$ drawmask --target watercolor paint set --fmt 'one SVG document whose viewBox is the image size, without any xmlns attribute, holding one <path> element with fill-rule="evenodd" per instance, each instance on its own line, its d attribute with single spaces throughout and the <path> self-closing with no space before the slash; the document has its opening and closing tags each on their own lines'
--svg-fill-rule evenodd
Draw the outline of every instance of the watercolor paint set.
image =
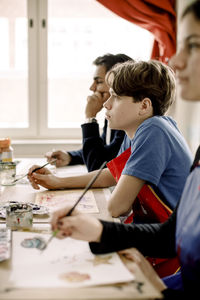
<svg viewBox="0 0 200 300">
<path fill-rule="evenodd" d="M 32 207 L 32 211 L 33 215 L 48 215 L 49 213 L 49 209 L 47 207 L 43 206 L 33 203 L 27 203 Z M 14 201 L 10 201 L 2 204 L 0 204 L 0 218 L 1 218 L 5 219 L 6 217 L 6 211 L 7 207 L 8 207 L 13 204 L 17 204 L 19 202 Z"/>
</svg>

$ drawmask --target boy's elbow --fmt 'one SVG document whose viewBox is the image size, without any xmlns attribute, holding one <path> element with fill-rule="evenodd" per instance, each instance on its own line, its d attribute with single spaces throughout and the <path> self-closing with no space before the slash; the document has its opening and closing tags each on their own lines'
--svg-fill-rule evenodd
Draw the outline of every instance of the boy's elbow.
<svg viewBox="0 0 200 300">
<path fill-rule="evenodd" d="M 124 207 L 120 207 L 117 205 L 113 205 L 110 201 L 108 204 L 108 209 L 109 213 L 112 217 L 116 218 L 120 216 L 125 216 L 129 214 L 132 207 L 131 208 L 129 207 L 130 208 Z"/>
<path fill-rule="evenodd" d="M 108 210 L 111 216 L 115 218 L 119 217 L 121 215 L 119 210 L 118 210 L 116 206 L 114 206 L 110 203 L 108 203 Z"/>
</svg>

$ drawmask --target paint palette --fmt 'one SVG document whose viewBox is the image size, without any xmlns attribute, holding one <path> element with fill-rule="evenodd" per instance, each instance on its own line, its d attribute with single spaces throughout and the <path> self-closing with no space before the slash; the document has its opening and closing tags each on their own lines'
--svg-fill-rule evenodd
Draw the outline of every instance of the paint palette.
<svg viewBox="0 0 200 300">
<path fill-rule="evenodd" d="M 11 242 L 11 230 L 7 228 L 1 228 L 0 231 L 0 262 L 1 262 L 10 258 L 10 252 L 11 246 L 10 248 Z"/>
<path fill-rule="evenodd" d="M 28 203 L 32 208 L 33 212 L 33 215 L 44 215 L 49 214 L 49 209 L 47 207 L 32 203 Z M 19 202 L 13 201 L 9 201 L 11 202 L 7 202 L 2 205 L 0 205 L 0 218 L 4 218 L 5 220 L 6 216 L 6 207 L 10 205 L 11 204 L 15 204 Z"/>
</svg>

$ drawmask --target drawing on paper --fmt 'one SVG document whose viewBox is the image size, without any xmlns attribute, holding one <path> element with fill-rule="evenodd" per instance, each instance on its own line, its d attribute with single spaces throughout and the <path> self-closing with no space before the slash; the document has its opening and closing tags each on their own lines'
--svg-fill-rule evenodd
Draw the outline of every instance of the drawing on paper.
<svg viewBox="0 0 200 300">
<path fill-rule="evenodd" d="M 77 272 L 69 272 L 65 274 L 62 274 L 58 277 L 64 280 L 67 280 L 69 282 L 82 282 L 88 280 L 92 279 L 91 278 L 89 274 Z"/>
<path fill-rule="evenodd" d="M 91 252 L 87 242 L 74 240 L 70 238 L 64 239 L 53 239 L 45 251 L 41 252 L 37 250 L 41 247 L 43 241 L 48 240 L 51 235 L 49 234 L 37 234 L 30 232 L 25 232 L 15 231 L 13 235 L 12 271 L 6 286 L 34 288 L 55 287 L 84 287 L 94 285 L 110 284 L 120 282 L 133 281 L 133 276 L 125 267 L 116 253 L 95 256 Z"/>
<path fill-rule="evenodd" d="M 55 264 L 61 263 L 64 264 L 72 264 L 77 262 L 78 261 L 78 257 L 75 255 L 63 255 L 65 256 L 60 256 L 57 258 L 51 260 L 50 263 Z"/>
<path fill-rule="evenodd" d="M 55 191 L 46 191 L 40 192 L 36 194 L 35 203 L 39 205 L 44 205 L 42 206 L 48 207 L 51 212 L 66 205 L 66 204 L 70 204 L 73 205 L 77 200 L 79 198 L 83 191 L 84 190 L 77 190 Z M 94 195 L 92 191 L 88 191 L 85 195 L 80 202 L 77 207 L 81 212 L 86 213 L 97 213 L 99 212 Z"/>
<path fill-rule="evenodd" d="M 25 248 L 35 248 L 40 250 L 44 250 L 43 249 L 46 245 L 46 243 L 44 239 L 40 237 L 35 237 L 31 238 L 27 238 L 25 239 L 21 242 L 21 246 Z"/>
<path fill-rule="evenodd" d="M 95 256 L 94 259 L 91 259 L 87 261 L 92 262 L 93 266 L 95 266 L 103 264 L 113 264 L 109 261 L 112 259 L 112 255 L 108 255 L 110 256 Z"/>
</svg>

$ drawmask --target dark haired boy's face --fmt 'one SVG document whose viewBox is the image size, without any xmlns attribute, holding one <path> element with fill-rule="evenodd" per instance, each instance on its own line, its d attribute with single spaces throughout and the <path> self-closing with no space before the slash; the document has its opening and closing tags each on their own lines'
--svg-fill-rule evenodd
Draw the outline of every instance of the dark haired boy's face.
<svg viewBox="0 0 200 300">
<path fill-rule="evenodd" d="M 94 92 L 98 92 L 102 95 L 102 99 L 103 103 L 108 99 L 110 95 L 109 93 L 109 89 L 105 82 L 106 70 L 106 68 L 104 66 L 100 65 L 98 66 L 96 66 L 95 72 L 94 72 L 92 85 L 90 86 L 90 90 Z"/>
<path fill-rule="evenodd" d="M 198 21 L 195 19 L 192 13 L 190 13 L 184 17 L 180 24 L 179 37 L 180 41 L 179 45 L 179 49 L 177 53 L 171 60 L 171 66 L 175 69 L 178 82 L 178 87 L 180 91 L 181 97 L 187 100 L 200 100 L 200 20 Z"/>
</svg>

